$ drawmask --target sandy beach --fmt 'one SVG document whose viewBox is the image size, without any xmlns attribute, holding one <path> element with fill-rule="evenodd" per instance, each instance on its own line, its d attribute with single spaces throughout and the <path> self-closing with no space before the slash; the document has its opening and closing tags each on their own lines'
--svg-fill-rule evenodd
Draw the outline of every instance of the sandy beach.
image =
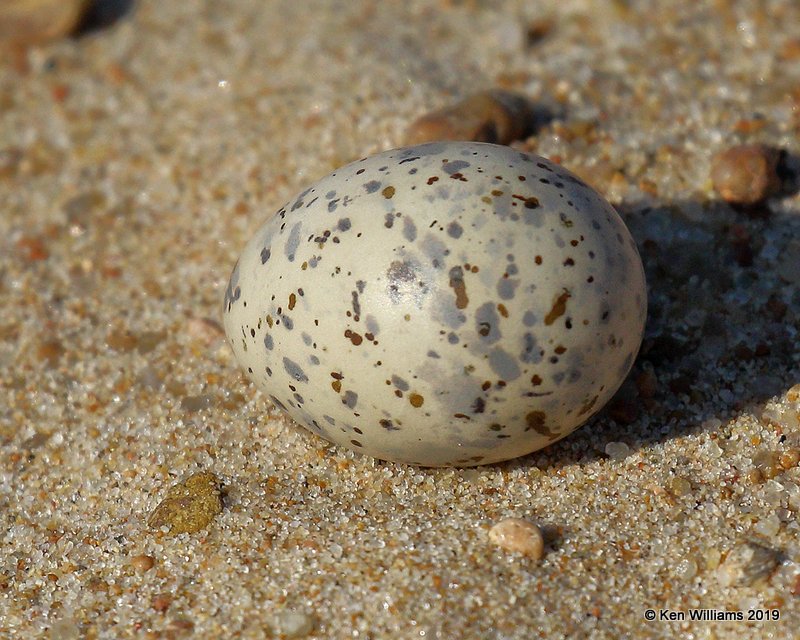
<svg viewBox="0 0 800 640">
<path fill-rule="evenodd" d="M 0 639 L 306 638 L 524 640 L 535 638 L 793 638 L 800 624 L 800 6 L 796 1 L 414 0 L 410 2 L 245 0 L 105 3 L 73 34 L 0 50 Z M 299 191 L 346 162 L 404 144 L 414 120 L 490 88 L 517 93 L 535 106 L 535 121 L 511 146 L 552 159 L 582 177 L 616 206 L 638 245 L 648 280 L 648 320 L 640 355 L 617 397 L 578 431 L 545 449 L 509 462 L 466 469 L 431 469 L 378 461 L 329 444 L 292 423 L 241 373 L 221 327 L 223 294 L 234 262 L 255 229 Z M 727 194 L 745 186 L 736 175 L 719 177 L 722 151 L 755 143 L 773 155 L 766 192 L 745 205 Z M 541 560 L 503 549 L 489 540 L 489 528 L 508 517 L 537 524 L 545 540 Z"/>
</svg>

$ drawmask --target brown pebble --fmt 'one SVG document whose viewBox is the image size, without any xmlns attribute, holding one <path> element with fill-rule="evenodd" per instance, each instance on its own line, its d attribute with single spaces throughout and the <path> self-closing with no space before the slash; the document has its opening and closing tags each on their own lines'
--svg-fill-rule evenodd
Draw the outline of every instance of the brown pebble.
<svg viewBox="0 0 800 640">
<path fill-rule="evenodd" d="M 543 555 L 544 543 L 541 531 L 535 524 L 520 518 L 508 518 L 494 525 L 489 532 L 489 540 L 494 544 L 508 551 L 521 553 L 536 560 L 541 559 Z"/>
<path fill-rule="evenodd" d="M 49 339 L 44 341 L 39 344 L 36 351 L 37 359 L 41 362 L 45 362 L 50 366 L 55 366 L 58 362 L 64 352 L 64 348 L 58 340 Z"/>
<path fill-rule="evenodd" d="M 3 0 L 0 4 L 0 41 L 20 45 L 36 44 L 59 38 L 74 31 L 88 4 L 88 0 Z"/>
<path fill-rule="evenodd" d="M 758 451 L 753 455 L 752 460 L 753 465 L 757 471 L 759 471 L 764 479 L 770 479 L 775 477 L 780 471 L 778 456 L 776 452 L 767 449 L 763 449 Z"/>
<path fill-rule="evenodd" d="M 788 401 L 793 403 L 800 401 L 800 384 L 795 384 L 787 391 L 786 396 Z"/>
<path fill-rule="evenodd" d="M 109 332 L 106 338 L 106 344 L 108 346 L 116 351 L 125 352 L 129 352 L 136 348 L 139 342 L 138 337 L 129 331 L 119 328 L 117 328 Z"/>
<path fill-rule="evenodd" d="M 223 509 L 219 479 L 211 472 L 200 472 L 175 485 L 168 490 L 166 498 L 157 506 L 147 522 L 153 530 L 168 526 L 170 535 L 177 535 L 181 533 L 195 533 L 206 528 Z"/>
<path fill-rule="evenodd" d="M 216 400 L 214 396 L 209 394 L 200 394 L 202 395 L 185 396 L 181 399 L 180 406 L 182 410 L 189 412 L 195 412 L 210 408 L 216 404 Z"/>
<path fill-rule="evenodd" d="M 140 354 L 145 354 L 149 353 L 158 347 L 158 346 L 166 337 L 166 333 L 162 331 L 146 331 L 138 336 L 138 340 L 137 349 Z"/>
<path fill-rule="evenodd" d="M 749 205 L 757 204 L 777 192 L 780 188 L 781 184 L 777 171 L 779 152 L 775 149 L 760 144 L 750 144 L 732 147 L 716 154 L 712 160 L 711 179 L 715 190 L 725 201 L 736 204 Z"/>
<path fill-rule="evenodd" d="M 29 262 L 36 262 L 46 260 L 49 256 L 49 252 L 42 238 L 38 237 L 24 236 L 17 241 L 17 247 L 23 259 Z"/>
<path fill-rule="evenodd" d="M 154 610 L 160 613 L 164 613 L 168 609 L 171 604 L 172 600 L 172 596 L 167 593 L 163 593 L 157 595 L 153 597 L 151 604 Z"/>
<path fill-rule="evenodd" d="M 147 555 L 138 555 L 131 558 L 130 564 L 137 572 L 141 573 L 145 573 L 153 567 L 155 563 L 155 559 L 151 556 Z"/>
<path fill-rule="evenodd" d="M 224 339 L 224 330 L 218 322 L 209 318 L 192 317 L 187 322 L 187 334 L 192 338 L 208 346 L 219 340 Z"/>
<path fill-rule="evenodd" d="M 166 628 L 169 637 L 174 637 L 174 638 L 191 636 L 194 629 L 194 623 L 190 620 L 186 618 L 175 618 L 169 622 Z"/>
<path fill-rule="evenodd" d="M 525 96 L 499 89 L 494 89 L 473 94 L 454 104 L 424 115 L 411 124 L 406 133 L 405 144 L 412 145 L 439 140 L 458 140 L 508 144 L 512 141 L 525 138 L 532 132 L 534 116 L 532 103 Z"/>
<path fill-rule="evenodd" d="M 797 466 L 800 461 L 800 450 L 793 448 L 781 453 L 779 457 L 779 463 L 783 469 L 787 470 L 796 466 Z"/>
<path fill-rule="evenodd" d="M 535 19 L 528 23 L 525 32 L 525 39 L 527 47 L 532 47 L 539 44 L 543 40 L 551 33 L 555 24 L 554 20 L 549 17 L 545 17 Z"/>
<path fill-rule="evenodd" d="M 690 481 L 683 477 L 678 476 L 671 479 L 668 484 L 668 489 L 673 496 L 678 497 L 686 496 L 692 492 L 692 485 Z"/>
</svg>

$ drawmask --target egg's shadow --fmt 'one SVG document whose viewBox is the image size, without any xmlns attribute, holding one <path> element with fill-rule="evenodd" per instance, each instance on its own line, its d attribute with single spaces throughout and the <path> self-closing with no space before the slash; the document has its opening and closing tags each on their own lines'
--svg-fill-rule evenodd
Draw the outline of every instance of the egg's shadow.
<svg viewBox="0 0 800 640">
<path fill-rule="evenodd" d="M 715 432 L 725 421 L 745 410 L 756 411 L 773 396 L 782 393 L 800 378 L 792 335 L 800 331 L 800 261 L 783 251 L 789 237 L 800 237 L 800 216 L 770 211 L 767 205 L 738 210 L 722 200 L 704 201 L 699 199 L 665 203 L 625 202 L 617 206 L 637 243 L 645 268 L 648 286 L 648 315 L 645 336 L 637 361 L 618 395 L 586 424 L 562 440 L 525 457 L 488 467 L 508 470 L 519 467 L 558 468 L 606 458 L 605 447 L 609 442 L 622 441 L 634 451 L 705 429 Z M 798 191 L 797 171 L 785 176 L 782 197 Z M 789 167 L 800 167 L 796 158 L 787 157 Z"/>
<path fill-rule="evenodd" d="M 135 9 L 136 0 L 92 0 L 89 4 L 74 34 L 79 37 L 110 27 L 131 13 Z"/>
</svg>

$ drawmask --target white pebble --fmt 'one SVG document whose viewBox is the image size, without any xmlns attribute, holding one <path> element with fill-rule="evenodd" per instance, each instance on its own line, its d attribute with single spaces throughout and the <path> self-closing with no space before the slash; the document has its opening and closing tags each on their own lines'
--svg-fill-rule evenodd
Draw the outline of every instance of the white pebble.
<svg viewBox="0 0 800 640">
<path fill-rule="evenodd" d="M 314 628 L 314 618 L 302 612 L 290 611 L 282 611 L 276 618 L 274 626 L 274 631 L 288 638 L 301 638 L 310 634 Z"/>
<path fill-rule="evenodd" d="M 542 559 L 544 543 L 540 528 L 528 521 L 520 518 L 508 518 L 494 525 L 489 532 L 489 541 L 507 551 L 522 553 L 536 560 Z"/>
<path fill-rule="evenodd" d="M 753 530 L 758 534 L 768 538 L 772 538 L 778 535 L 780 527 L 780 520 L 776 514 L 771 514 L 754 525 Z"/>
<path fill-rule="evenodd" d="M 697 565 L 692 559 L 683 559 L 678 564 L 676 568 L 677 573 L 683 580 L 691 580 L 697 573 Z"/>
<path fill-rule="evenodd" d="M 50 636 L 51 640 L 77 640 L 81 636 L 79 628 L 74 620 L 69 618 L 64 618 L 53 623 L 50 629 Z"/>
<path fill-rule="evenodd" d="M 612 460 L 619 461 L 624 459 L 633 453 L 632 452 L 629 446 L 622 442 L 608 442 L 605 447 L 605 452 Z"/>
</svg>

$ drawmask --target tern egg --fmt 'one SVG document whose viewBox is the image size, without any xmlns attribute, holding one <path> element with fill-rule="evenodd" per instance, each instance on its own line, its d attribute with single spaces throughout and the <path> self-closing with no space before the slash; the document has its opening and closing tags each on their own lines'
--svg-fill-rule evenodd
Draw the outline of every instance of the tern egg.
<svg viewBox="0 0 800 640">
<path fill-rule="evenodd" d="M 257 386 L 298 423 L 327 440 L 382 459 L 432 466 L 467 466 L 497 462 L 533 452 L 569 434 L 605 405 L 626 377 L 641 345 L 647 304 L 644 274 L 636 246 L 621 218 L 603 198 L 575 176 L 551 161 L 504 146 L 467 142 L 437 142 L 380 153 L 340 168 L 302 191 L 261 226 L 244 249 L 232 273 L 224 301 L 224 327 L 235 356 Z"/>
</svg>

